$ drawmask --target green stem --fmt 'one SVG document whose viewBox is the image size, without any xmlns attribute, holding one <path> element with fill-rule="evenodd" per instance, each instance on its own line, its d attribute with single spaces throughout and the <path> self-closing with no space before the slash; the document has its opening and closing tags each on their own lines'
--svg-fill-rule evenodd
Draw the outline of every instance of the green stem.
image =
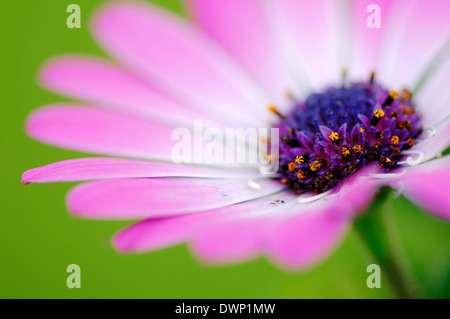
<svg viewBox="0 0 450 319">
<path fill-rule="evenodd" d="M 355 220 L 355 229 L 361 240 L 371 253 L 372 257 L 379 264 L 382 273 L 387 274 L 388 278 L 397 293 L 399 298 L 406 299 L 413 299 L 418 298 L 418 292 L 414 287 L 414 283 L 411 279 L 409 268 L 403 255 L 403 251 L 400 245 L 392 216 L 392 211 L 387 209 L 386 200 L 390 194 L 390 190 L 386 188 L 382 188 L 366 214 L 359 217 Z"/>
</svg>

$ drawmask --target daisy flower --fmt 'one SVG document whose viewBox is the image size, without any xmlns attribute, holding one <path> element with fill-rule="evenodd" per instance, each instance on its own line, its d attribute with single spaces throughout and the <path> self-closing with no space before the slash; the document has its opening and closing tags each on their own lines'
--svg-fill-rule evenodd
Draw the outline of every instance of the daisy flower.
<svg viewBox="0 0 450 319">
<path fill-rule="evenodd" d="M 94 219 L 136 219 L 140 221 L 115 235 L 113 244 L 120 252 L 145 252 L 189 241 L 194 253 L 205 261 L 216 263 L 238 262 L 263 255 L 286 269 L 303 269 L 320 261 L 338 244 L 357 217 L 369 206 L 381 187 L 392 187 L 435 217 L 450 220 L 450 200 L 447 193 L 450 177 L 450 156 L 441 156 L 450 144 L 450 101 L 449 88 L 450 66 L 449 23 L 450 5 L 449 1 L 356 0 L 352 1 L 298 0 L 189 0 L 187 5 L 194 21 L 189 21 L 149 4 L 138 2 L 112 2 L 100 8 L 91 23 L 92 32 L 98 42 L 113 58 L 114 62 L 81 55 L 64 56 L 51 59 L 40 71 L 40 82 L 46 89 L 83 102 L 54 104 L 40 108 L 29 116 L 26 126 L 27 133 L 37 140 L 60 147 L 109 156 L 68 160 L 29 170 L 23 174 L 23 184 L 89 181 L 73 188 L 67 196 L 67 206 L 74 215 Z M 171 155 L 174 144 L 170 136 L 176 127 L 192 127 L 194 120 L 202 120 L 210 127 L 274 127 L 280 131 L 278 174 L 259 175 L 257 166 L 173 164 Z M 368 6 L 375 1 L 381 13 L 381 28 L 370 28 Z"/>
</svg>

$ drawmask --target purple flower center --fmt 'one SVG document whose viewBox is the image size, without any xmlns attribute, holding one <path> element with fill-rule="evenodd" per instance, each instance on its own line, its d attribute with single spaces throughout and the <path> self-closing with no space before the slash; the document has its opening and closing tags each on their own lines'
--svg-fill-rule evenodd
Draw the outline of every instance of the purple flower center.
<svg viewBox="0 0 450 319">
<path fill-rule="evenodd" d="M 419 116 L 411 99 L 411 94 L 407 89 L 398 94 L 395 90 L 390 92 L 374 81 L 373 75 L 369 81 L 329 88 L 325 92 L 311 94 L 304 102 L 295 102 L 292 111 L 284 117 L 271 106 L 271 111 L 277 113 L 281 119 L 277 126 L 280 130 L 280 153 L 279 168 L 280 180 L 289 188 L 299 193 L 307 191 L 321 193 L 334 187 L 342 181 L 370 163 L 376 162 L 386 172 L 396 168 L 404 150 L 411 148 L 422 131 Z"/>
</svg>

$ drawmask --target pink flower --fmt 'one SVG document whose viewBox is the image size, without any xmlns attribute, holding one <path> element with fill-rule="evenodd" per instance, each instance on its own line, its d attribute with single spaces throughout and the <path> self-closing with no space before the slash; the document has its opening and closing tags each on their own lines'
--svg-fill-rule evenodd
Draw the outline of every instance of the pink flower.
<svg viewBox="0 0 450 319">
<path fill-rule="evenodd" d="M 264 255 L 283 267 L 299 269 L 312 265 L 327 255 L 345 235 L 354 217 L 368 206 L 381 185 L 391 186 L 436 217 L 450 220 L 450 198 L 446 193 L 450 185 L 450 157 L 437 158 L 450 144 L 450 99 L 447 88 L 450 71 L 448 48 L 450 4 L 446 1 L 378 1 L 383 16 L 380 30 L 366 27 L 367 7 L 372 1 L 355 0 L 347 7 L 339 1 L 280 0 L 272 1 L 238 0 L 221 1 L 191 0 L 189 4 L 198 26 L 153 6 L 136 2 L 109 3 L 99 11 L 92 23 L 94 37 L 118 63 L 85 56 L 65 56 L 50 60 L 40 72 L 40 82 L 45 88 L 86 103 L 60 103 L 37 109 L 27 120 L 27 131 L 33 138 L 59 147 L 116 157 L 74 159 L 33 169 L 23 173 L 23 183 L 91 181 L 75 187 L 68 193 L 67 206 L 77 216 L 99 219 L 142 219 L 114 236 L 114 245 L 121 252 L 150 251 L 189 241 L 195 254 L 210 262 L 236 262 Z M 216 127 L 263 127 L 278 119 L 266 109 L 271 104 L 277 104 L 285 134 L 295 142 L 283 140 L 281 154 L 287 166 L 307 151 L 308 159 L 282 171 L 283 177 L 257 176 L 256 169 L 174 164 L 170 162 L 174 141 L 170 140 L 172 130 L 179 126 L 190 127 L 198 118 Z M 307 127 L 311 123 L 294 114 L 296 109 L 305 112 L 309 102 L 302 103 L 311 92 L 324 90 L 329 85 L 340 85 L 343 65 L 347 67 L 349 78 L 364 82 L 375 69 L 377 82 L 396 89 L 412 88 L 414 105 L 408 96 L 389 100 L 385 88 L 373 89 L 374 104 L 362 115 L 356 107 L 347 115 L 360 121 L 350 135 L 351 126 L 320 126 L 320 132 Z M 380 148 L 374 156 L 382 164 L 369 165 L 370 146 Z M 325 116 L 322 111 L 316 114 L 320 103 L 312 102 L 311 116 Z M 389 106 L 400 111 L 405 120 L 386 112 Z M 371 81 L 360 84 L 364 90 L 373 90 Z M 294 122 L 302 129 L 288 133 Z M 335 88 L 334 94 L 348 94 L 344 89 Z M 308 151 L 304 138 L 313 139 Z M 401 134 L 395 136 L 391 128 L 396 126 Z M 287 94 L 288 90 L 295 98 L 294 104 Z M 376 114 L 371 110 L 385 110 Z"/>
</svg>

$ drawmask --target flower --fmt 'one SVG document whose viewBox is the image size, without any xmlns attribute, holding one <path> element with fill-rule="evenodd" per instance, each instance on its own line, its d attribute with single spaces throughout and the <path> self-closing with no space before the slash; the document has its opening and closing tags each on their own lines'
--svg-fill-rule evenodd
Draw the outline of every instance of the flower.
<svg viewBox="0 0 450 319">
<path fill-rule="evenodd" d="M 450 179 L 450 158 L 438 156 L 450 145 L 450 102 L 446 89 L 450 68 L 448 41 L 450 28 L 447 22 L 450 6 L 447 1 L 379 1 L 383 19 L 380 30 L 366 27 L 368 1 L 357 0 L 349 2 L 292 0 L 261 1 L 251 0 L 228 1 L 190 0 L 189 5 L 198 27 L 155 6 L 138 2 L 116 2 L 108 4 L 97 13 L 91 27 L 97 40 L 118 63 L 82 56 L 64 56 L 50 60 L 40 72 L 40 82 L 46 89 L 86 102 L 57 104 L 40 108 L 29 116 L 26 127 L 29 135 L 43 142 L 70 149 L 112 156 L 69 160 L 30 170 L 23 174 L 22 183 L 92 181 L 74 187 L 67 196 L 68 209 L 78 216 L 100 219 L 143 219 L 114 236 L 114 245 L 122 252 L 150 251 L 189 241 L 195 254 L 210 262 L 237 262 L 264 254 L 281 266 L 296 269 L 308 267 L 325 257 L 346 233 L 354 217 L 369 205 L 380 186 L 391 186 L 435 216 L 450 220 L 450 200 L 446 193 Z M 180 125 L 189 126 L 197 119 L 206 120 L 211 127 L 259 127 L 271 121 L 282 133 L 280 151 L 280 174 L 276 180 L 269 176 L 256 176 L 253 169 L 170 164 L 172 144 L 170 140 L 172 130 Z M 343 66 L 348 67 L 341 80 Z"/>
</svg>

